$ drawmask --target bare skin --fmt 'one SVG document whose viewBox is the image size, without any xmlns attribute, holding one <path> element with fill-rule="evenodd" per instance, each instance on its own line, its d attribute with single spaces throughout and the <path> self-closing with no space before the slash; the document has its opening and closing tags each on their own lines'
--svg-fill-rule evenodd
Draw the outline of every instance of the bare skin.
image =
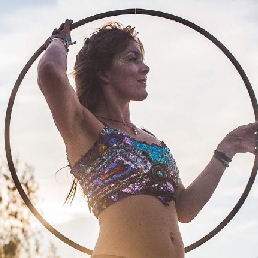
<svg viewBox="0 0 258 258">
<path fill-rule="evenodd" d="M 97 139 L 100 132 L 104 126 L 95 116 L 100 116 L 121 121 L 131 126 L 129 105 L 132 100 L 142 101 L 147 97 L 146 80 L 149 69 L 143 61 L 143 56 L 137 43 L 132 41 L 126 49 L 115 57 L 109 70 L 98 74 L 104 91 L 104 97 L 98 104 L 98 108 L 94 115 L 80 104 L 76 94 L 70 85 L 66 73 L 66 51 L 61 41 L 55 40 L 49 45 L 38 66 L 38 83 L 45 97 L 51 111 L 57 127 L 64 140 L 70 165 L 72 166 L 87 152 Z M 212 195 L 222 177 L 225 167 L 218 159 L 212 158 L 210 162 L 189 187 L 185 188 L 180 181 L 176 194 L 176 202 L 172 201 L 168 207 L 163 205 L 159 200 L 152 196 L 144 195 L 130 196 L 110 206 L 99 215 L 100 230 L 99 237 L 93 253 L 95 255 L 115 255 L 130 258 L 156 257 L 169 258 L 184 258 L 184 246 L 178 226 L 178 222 L 189 222 L 196 216 Z M 254 153 L 255 143 L 255 133 L 258 129 L 258 122 L 239 127 L 228 134 L 216 148 L 231 158 L 237 153 L 242 152 Z M 138 140 L 159 144 L 158 140 L 154 137 L 139 129 L 135 136 L 131 128 L 120 123 L 108 120 L 104 120 L 112 127 L 119 128 L 125 133 Z M 69 38 L 71 21 L 67 20 L 55 33 Z"/>
</svg>

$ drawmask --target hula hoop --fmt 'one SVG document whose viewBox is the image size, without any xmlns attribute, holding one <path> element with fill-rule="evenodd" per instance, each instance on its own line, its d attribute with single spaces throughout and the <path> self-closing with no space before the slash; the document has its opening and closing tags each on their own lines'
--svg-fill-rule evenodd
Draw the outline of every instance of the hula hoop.
<svg viewBox="0 0 258 258">
<path fill-rule="evenodd" d="M 16 187 L 18 191 L 27 206 L 34 215 L 42 224 L 42 225 L 63 242 L 80 251 L 90 255 L 91 255 L 93 251 L 76 243 L 63 235 L 50 225 L 40 214 L 33 205 L 27 196 L 22 187 L 17 176 L 11 152 L 10 139 L 10 126 L 12 109 L 14 104 L 15 97 L 21 83 L 30 67 L 44 50 L 44 43 L 33 55 L 29 60 L 20 73 L 17 79 L 11 94 L 6 112 L 5 125 L 5 148 L 8 165 Z M 171 20 L 182 24 L 196 31 L 207 38 L 219 48 L 228 58 L 237 70 L 243 81 L 247 90 L 252 103 L 255 119 L 258 120 L 258 109 L 256 97 L 249 81 L 242 67 L 231 53 L 223 44 L 207 31 L 195 24 L 183 18 L 170 14 L 158 11 L 132 8 L 134 9 L 116 10 L 103 13 L 88 17 L 77 22 L 72 25 L 72 29 L 75 29 L 80 26 L 93 21 L 108 17 L 129 14 L 141 14 L 159 17 Z M 198 247 L 209 240 L 225 227 L 237 213 L 243 204 L 249 193 L 256 177 L 258 166 L 258 155 L 256 152 L 253 168 L 247 184 L 240 198 L 232 210 L 220 224 L 206 235 L 185 248 L 186 253 Z M 256 150 L 258 147 L 258 141 L 256 141 Z"/>
</svg>

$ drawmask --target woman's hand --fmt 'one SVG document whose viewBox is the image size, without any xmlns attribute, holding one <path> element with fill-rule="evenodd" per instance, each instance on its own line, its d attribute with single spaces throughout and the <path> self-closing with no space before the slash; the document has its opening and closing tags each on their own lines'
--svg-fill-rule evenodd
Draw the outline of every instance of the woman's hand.
<svg viewBox="0 0 258 258">
<path fill-rule="evenodd" d="M 226 136 L 218 146 L 217 150 L 223 152 L 230 158 L 231 158 L 237 153 L 245 153 L 247 152 L 255 154 L 257 150 L 256 149 L 257 144 L 258 140 L 258 121 L 254 122 L 256 123 L 251 123 L 247 125 L 240 126 L 229 133 Z"/>
<path fill-rule="evenodd" d="M 69 44 L 70 45 L 75 43 L 76 42 L 72 43 L 71 34 L 71 26 L 73 22 L 72 20 L 66 19 L 66 21 L 60 25 L 61 26 L 57 29 L 56 27 L 53 31 L 51 37 L 59 36 L 65 38 Z M 50 38 L 45 42 L 45 48 L 46 50 L 51 41 Z"/>
<path fill-rule="evenodd" d="M 61 26 L 57 29 L 56 27 L 53 31 L 52 34 L 52 36 L 58 35 L 59 36 L 65 37 L 67 40 L 71 42 L 71 33 L 70 35 L 71 30 L 71 26 L 73 22 L 72 20 L 66 19 L 66 21 L 60 25 Z"/>
</svg>

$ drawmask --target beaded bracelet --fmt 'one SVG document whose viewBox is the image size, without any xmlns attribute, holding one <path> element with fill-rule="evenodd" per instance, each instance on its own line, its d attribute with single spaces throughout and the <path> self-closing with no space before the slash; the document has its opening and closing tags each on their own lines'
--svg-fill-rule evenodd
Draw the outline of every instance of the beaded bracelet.
<svg viewBox="0 0 258 258">
<path fill-rule="evenodd" d="M 48 40 L 48 44 L 49 44 L 54 40 L 56 39 L 60 40 L 63 44 L 67 52 L 69 52 L 69 46 L 77 43 L 76 42 L 76 41 L 73 42 L 69 40 L 65 37 L 57 35 L 55 35 L 51 36 Z"/>
<path fill-rule="evenodd" d="M 214 153 L 214 157 L 222 163 L 225 167 L 229 167 L 229 163 L 233 160 L 228 157 L 222 152 L 215 150 Z"/>
</svg>

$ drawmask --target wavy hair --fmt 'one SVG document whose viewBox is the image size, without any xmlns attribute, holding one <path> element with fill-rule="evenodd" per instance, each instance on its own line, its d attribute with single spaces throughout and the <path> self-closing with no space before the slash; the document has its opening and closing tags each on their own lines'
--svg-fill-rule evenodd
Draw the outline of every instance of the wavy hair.
<svg viewBox="0 0 258 258">
<path fill-rule="evenodd" d="M 143 54 L 144 54 L 144 49 L 142 44 L 138 37 L 134 27 L 129 26 L 123 27 L 120 23 L 114 22 L 106 24 L 94 32 L 90 37 L 85 39 L 84 45 L 77 55 L 76 58 L 73 75 L 74 75 L 76 90 L 77 95 L 81 104 L 89 110 L 94 113 L 96 107 L 103 94 L 100 82 L 100 79 L 97 74 L 99 72 L 105 72 L 112 64 L 115 55 L 125 50 L 128 46 L 131 40 L 133 40 L 137 42 Z M 68 194 L 64 203 L 71 202 L 74 198 L 78 183 L 77 179 L 74 179 Z"/>
<path fill-rule="evenodd" d="M 144 53 L 143 45 L 138 38 L 134 27 L 129 26 L 123 27 L 120 23 L 114 22 L 106 24 L 93 33 L 90 37 L 85 39 L 84 45 L 77 55 L 73 73 L 74 75 L 76 90 L 80 103 L 92 112 L 94 112 L 96 106 L 99 100 L 103 95 L 100 83 L 100 79 L 97 74 L 99 72 L 104 72 L 111 66 L 114 56 L 127 48 L 131 40 L 136 41 L 139 45 L 142 52 Z"/>
</svg>

